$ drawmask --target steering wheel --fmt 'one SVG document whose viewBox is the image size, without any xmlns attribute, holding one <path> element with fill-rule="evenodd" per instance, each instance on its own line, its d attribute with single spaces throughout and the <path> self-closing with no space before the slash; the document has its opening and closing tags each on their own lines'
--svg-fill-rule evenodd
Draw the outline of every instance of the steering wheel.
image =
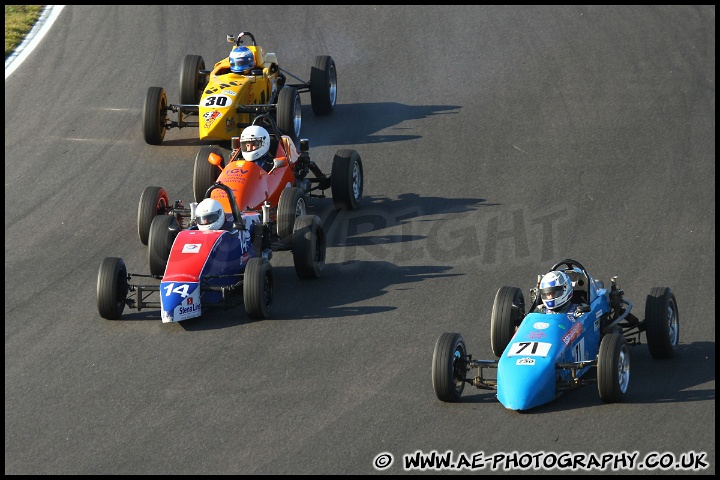
<svg viewBox="0 0 720 480">
<path fill-rule="evenodd" d="M 580 271 L 581 271 L 585 278 L 588 283 L 591 281 L 591 278 L 584 266 L 579 262 L 573 259 L 564 259 L 554 265 L 551 269 L 551 271 L 566 270 L 559 267 L 565 266 L 570 270 L 574 270 L 576 266 Z M 573 288 L 581 287 L 582 288 L 589 289 L 589 286 L 584 287 L 584 283 L 581 279 L 577 279 L 578 285 Z M 587 295 L 590 295 L 589 291 Z M 586 302 L 589 304 L 589 301 Z"/>
<path fill-rule="evenodd" d="M 269 134 L 274 135 L 276 139 L 280 139 L 281 135 L 278 130 L 277 126 L 272 117 L 268 114 L 259 114 L 253 119 L 252 124 L 253 125 L 261 126 L 267 130 Z"/>
<path fill-rule="evenodd" d="M 561 266 L 565 265 L 570 270 L 574 269 L 574 267 L 578 267 L 586 276 L 589 276 L 584 266 L 577 261 L 572 259 L 564 259 L 557 263 L 552 267 L 550 271 L 557 271 Z"/>
</svg>

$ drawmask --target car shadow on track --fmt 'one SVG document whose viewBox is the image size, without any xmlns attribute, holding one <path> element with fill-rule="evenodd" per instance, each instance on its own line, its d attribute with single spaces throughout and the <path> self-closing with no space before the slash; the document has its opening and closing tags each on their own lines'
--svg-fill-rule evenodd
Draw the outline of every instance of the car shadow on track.
<svg viewBox="0 0 720 480">
<path fill-rule="evenodd" d="M 301 136 L 310 140 L 311 147 L 320 146 L 345 145 L 357 145 L 404 141 L 418 139 L 422 136 L 406 133 L 416 131 L 410 128 L 397 126 L 407 121 L 424 119 L 429 117 L 441 115 L 454 115 L 459 113 L 460 106 L 444 105 L 428 105 L 414 106 L 391 102 L 338 104 L 332 114 L 327 116 L 314 116 L 310 105 L 304 105 L 302 113 L 302 129 Z M 401 134 L 377 133 L 396 126 Z"/>
<path fill-rule="evenodd" d="M 298 279 L 293 266 L 283 266 L 273 267 L 276 290 L 273 308 L 270 321 L 303 320 L 350 317 L 379 314 L 398 309 L 395 305 L 387 304 L 359 305 L 368 300 L 376 299 L 388 293 L 389 287 L 400 288 L 411 288 L 412 283 L 434 280 L 459 275 L 450 273 L 451 266 L 412 266 L 400 267 L 387 262 L 359 261 L 346 264 L 336 264 L 326 265 L 322 276 L 318 279 L 308 280 Z M 224 312 L 220 308 L 209 311 L 199 321 L 195 319 L 186 321 L 180 323 L 186 330 L 203 330 L 223 328 L 256 322 L 247 316 L 242 307 Z"/>
<path fill-rule="evenodd" d="M 330 199 L 323 199 L 319 202 L 315 202 L 308 209 L 308 213 L 319 216 L 327 236 L 327 243 L 329 247 L 372 245 L 411 241 L 425 238 L 418 235 L 395 235 L 367 236 L 370 233 L 404 225 L 419 218 L 472 212 L 482 207 L 492 207 L 501 205 L 496 203 L 488 203 L 484 198 L 459 198 L 423 197 L 413 193 L 402 193 L 395 199 L 379 196 L 362 198 L 358 209 L 349 211 L 335 209 Z M 435 218 L 430 218 L 426 221 L 439 221 Z"/>
<path fill-rule="evenodd" d="M 414 106 L 391 102 L 376 103 L 338 104 L 331 115 L 315 117 L 309 104 L 302 106 L 302 128 L 300 138 L 309 138 L 311 147 L 342 145 L 357 145 L 404 141 L 422 138 L 418 135 L 404 133 L 413 130 L 407 127 L 396 127 L 402 134 L 377 133 L 397 126 L 407 121 L 419 120 L 439 115 L 453 115 L 459 113 L 460 106 L 444 105 L 432 105 Z M 207 141 L 198 139 L 198 128 L 190 128 L 168 130 L 161 146 L 185 147 L 218 144 L 224 149 L 229 150 L 230 141 Z"/>
</svg>

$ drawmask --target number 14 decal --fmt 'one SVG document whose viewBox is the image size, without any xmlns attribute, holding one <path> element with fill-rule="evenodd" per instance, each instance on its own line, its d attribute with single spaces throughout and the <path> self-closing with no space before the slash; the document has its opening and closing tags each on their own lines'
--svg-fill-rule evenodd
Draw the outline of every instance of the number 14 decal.
<svg viewBox="0 0 720 480">
<path fill-rule="evenodd" d="M 179 294 L 183 299 L 189 296 L 189 284 L 181 284 L 176 287 L 174 283 L 168 283 L 164 288 L 165 292 L 165 296 L 169 296 L 174 293 L 175 294 Z"/>
<path fill-rule="evenodd" d="M 545 342 L 518 342 L 512 344 L 508 352 L 508 357 L 520 355 L 525 356 L 539 356 L 546 357 L 552 344 Z"/>
</svg>

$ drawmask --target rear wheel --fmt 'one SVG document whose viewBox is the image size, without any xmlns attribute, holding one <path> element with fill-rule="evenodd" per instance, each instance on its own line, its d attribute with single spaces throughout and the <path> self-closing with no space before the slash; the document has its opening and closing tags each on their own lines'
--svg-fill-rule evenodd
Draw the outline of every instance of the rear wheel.
<svg viewBox="0 0 720 480">
<path fill-rule="evenodd" d="M 206 84 L 206 77 L 200 73 L 200 70 L 205 70 L 205 64 L 204 60 L 201 56 L 189 54 L 185 56 L 181 65 L 180 80 L 180 103 L 195 105 L 199 104 L 202 92 Z"/>
<path fill-rule="evenodd" d="M 438 339 L 434 348 L 432 364 L 432 385 L 437 398 L 445 402 L 455 402 L 459 400 L 464 389 L 466 375 L 468 371 L 467 360 L 467 349 L 462 335 L 458 333 L 443 333 Z"/>
<path fill-rule="evenodd" d="M 335 63 L 331 56 L 317 56 L 311 70 L 310 83 L 311 102 L 314 115 L 328 115 L 334 110 L 337 96 L 337 79 Z"/>
<path fill-rule="evenodd" d="M 654 287 L 646 300 L 645 314 L 646 332 L 648 347 L 652 357 L 657 359 L 674 357 L 679 340 L 679 316 L 676 298 L 670 288 L 664 287 Z"/>
<path fill-rule="evenodd" d="M 299 278 L 315 279 L 320 277 L 325 264 L 326 250 L 326 241 L 320 217 L 312 215 L 302 215 L 297 218 L 295 222 L 291 248 L 296 272 Z"/>
<path fill-rule="evenodd" d="M 357 151 L 349 149 L 338 150 L 334 157 L 331 172 L 331 190 L 334 205 L 336 209 L 346 209 L 351 210 L 357 208 L 363 192 L 363 168 L 361 158 Z"/>
<path fill-rule="evenodd" d="M 298 187 L 288 187 L 282 191 L 278 202 L 277 217 L 277 234 L 280 240 L 287 245 L 291 242 L 297 217 L 307 214 L 307 208 L 303 191 Z"/>
<path fill-rule="evenodd" d="M 505 286 L 500 288 L 496 294 L 493 305 L 491 316 L 491 347 L 496 357 L 500 357 L 511 340 L 525 315 L 525 304 L 522 290 L 516 287 Z"/>
<path fill-rule="evenodd" d="M 294 142 L 299 138 L 301 127 L 301 102 L 299 94 L 295 87 L 283 87 L 280 91 L 278 98 L 276 117 L 277 126 L 282 133 L 291 137 Z"/>
<path fill-rule="evenodd" d="M 268 260 L 263 257 L 253 257 L 248 262 L 245 268 L 243 279 L 243 296 L 245 308 L 249 317 L 258 320 L 266 319 L 270 317 L 273 300 L 274 288 L 274 282 L 272 268 Z"/>
<path fill-rule="evenodd" d="M 630 376 L 630 362 L 629 349 L 624 337 L 619 334 L 607 334 L 602 338 L 598 355 L 597 374 L 597 383 L 599 395 L 602 401 L 609 403 L 613 403 L 621 401 L 624 397 L 628 389 Z"/>
<path fill-rule="evenodd" d="M 148 245 L 148 238 L 151 224 L 156 215 L 164 215 L 168 212 L 169 202 L 169 198 L 164 188 L 157 186 L 147 186 L 143 192 L 138 206 L 137 221 L 138 234 L 141 241 L 144 245 Z"/>
<path fill-rule="evenodd" d="M 193 175 L 193 191 L 195 202 L 199 203 L 203 200 L 208 189 L 215 183 L 222 171 L 218 166 L 211 164 L 208 160 L 210 153 L 215 153 L 223 157 L 222 163 L 224 166 L 225 160 L 220 147 L 213 145 L 201 147 L 196 155 L 195 159 Z"/>
<path fill-rule="evenodd" d="M 171 230 L 171 227 L 178 227 L 177 220 L 173 215 L 159 215 L 154 218 L 151 224 L 149 235 L 148 248 L 148 258 L 151 275 L 162 276 L 164 273 L 175 236 Z"/>
<path fill-rule="evenodd" d="M 99 314 L 106 319 L 114 320 L 120 318 L 125 307 L 129 288 L 127 270 L 124 262 L 121 258 L 113 257 L 106 257 L 101 264 L 99 268 L 97 282 L 97 306 Z"/>
<path fill-rule="evenodd" d="M 167 111 L 168 103 L 166 93 L 162 87 L 150 87 L 147 92 L 143 108 L 143 132 L 146 143 L 153 145 L 160 145 L 164 138 L 167 128 Z"/>
</svg>

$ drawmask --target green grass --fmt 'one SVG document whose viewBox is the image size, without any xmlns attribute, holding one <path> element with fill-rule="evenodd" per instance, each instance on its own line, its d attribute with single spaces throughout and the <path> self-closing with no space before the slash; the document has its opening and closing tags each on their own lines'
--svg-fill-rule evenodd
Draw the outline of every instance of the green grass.
<svg viewBox="0 0 720 480">
<path fill-rule="evenodd" d="M 5 58 L 7 59 L 22 41 L 27 33 L 31 30 L 34 24 L 41 14 L 44 7 L 43 5 L 5 5 Z"/>
</svg>

